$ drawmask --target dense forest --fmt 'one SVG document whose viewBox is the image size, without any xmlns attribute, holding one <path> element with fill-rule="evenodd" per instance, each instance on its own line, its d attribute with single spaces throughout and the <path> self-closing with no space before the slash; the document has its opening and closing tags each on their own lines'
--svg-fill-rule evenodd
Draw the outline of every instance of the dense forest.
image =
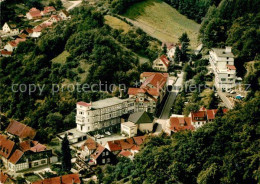
<svg viewBox="0 0 260 184">
<path fill-rule="evenodd" d="M 28 40 L 20 44 L 12 57 L 0 59 L 0 105 L 4 114 L 7 118 L 11 118 L 21 121 L 38 130 L 37 138 L 42 142 L 46 142 L 52 138 L 55 133 L 75 127 L 75 105 L 78 100 L 89 101 L 93 101 L 111 96 L 106 92 L 87 92 L 80 90 L 69 91 L 67 88 L 54 94 L 52 84 L 62 85 L 75 84 L 79 84 L 79 90 L 86 83 L 91 83 L 116 84 L 123 83 L 128 86 L 135 81 L 139 79 L 140 72 L 151 69 L 148 63 L 140 65 L 137 56 L 131 50 L 148 53 L 153 57 L 153 52 L 146 48 L 149 45 L 150 37 L 146 37 L 145 33 L 139 30 L 134 30 L 128 34 L 123 34 L 119 31 L 115 30 L 104 24 L 104 19 L 103 15 L 92 8 L 83 7 L 73 9 L 71 20 L 58 23 L 53 28 L 45 30 L 42 37 L 36 41 L 32 40 Z M 69 53 L 69 55 L 64 62 L 53 62 L 52 60 L 65 51 Z M 26 92 L 13 92 L 12 84 L 23 84 L 23 89 Z M 36 84 L 43 89 L 41 93 L 39 88 L 31 94 L 27 90 L 30 84 Z M 80 75 L 85 72 L 88 75 Z M 16 86 L 15 90 L 19 89 Z"/>
<path fill-rule="evenodd" d="M 254 184 L 259 183 L 260 179 L 259 166 L 260 161 L 259 150 L 259 143 L 260 137 L 259 130 L 260 126 L 259 124 L 260 120 L 259 116 L 260 110 L 260 106 L 259 93 L 256 93 L 254 98 L 232 110 L 224 116 L 219 115 L 215 121 L 206 125 L 194 132 L 188 131 L 177 133 L 170 137 L 163 134 L 158 137 L 150 137 L 144 145 L 142 150 L 136 156 L 133 161 L 123 159 L 115 166 L 106 166 L 103 171 L 99 170 L 97 173 L 100 183 L 108 184 L 113 183 L 130 183 L 137 184 L 148 183 L 153 184 L 162 183 L 176 183 L 191 184 L 193 183 L 204 184 L 208 183 L 213 184 L 236 184 L 247 183 Z"/>
</svg>

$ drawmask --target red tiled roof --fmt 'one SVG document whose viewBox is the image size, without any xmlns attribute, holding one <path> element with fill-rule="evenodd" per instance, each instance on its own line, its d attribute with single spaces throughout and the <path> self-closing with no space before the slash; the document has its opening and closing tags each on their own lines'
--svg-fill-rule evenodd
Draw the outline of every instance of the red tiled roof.
<svg viewBox="0 0 260 184">
<path fill-rule="evenodd" d="M 113 151 L 111 152 L 116 151 L 122 150 L 122 148 L 119 140 L 114 140 L 116 141 L 109 141 L 107 142 L 110 149 L 110 151 Z"/>
<path fill-rule="evenodd" d="M 57 10 L 52 6 L 47 6 L 49 7 L 44 7 L 44 8 L 43 12 L 42 10 L 43 14 L 46 14 Z"/>
<path fill-rule="evenodd" d="M 9 162 L 14 163 L 12 164 L 16 164 L 20 159 L 23 155 L 24 153 L 21 151 L 17 149 L 15 151 L 11 156 L 9 160 Z"/>
<path fill-rule="evenodd" d="M 5 183 L 9 176 L 1 171 L 0 174 L 0 183 L 3 184 Z"/>
<path fill-rule="evenodd" d="M 107 142 L 111 152 L 115 151 L 131 149 L 134 150 L 140 150 L 140 147 L 139 147 L 144 141 L 146 137 L 144 136 L 137 136 L 139 137 L 135 137 L 124 139 L 112 141 L 109 141 Z"/>
<path fill-rule="evenodd" d="M 28 13 L 33 17 L 41 17 L 41 11 L 36 8 L 31 8 Z"/>
<path fill-rule="evenodd" d="M 33 29 L 28 28 L 24 30 L 27 32 L 28 33 L 33 33 Z"/>
<path fill-rule="evenodd" d="M 135 95 L 139 93 L 144 93 L 147 91 L 145 89 L 137 88 L 129 88 L 128 90 L 128 94 L 131 95 Z"/>
<path fill-rule="evenodd" d="M 98 143 L 93 140 L 93 139 L 89 137 L 81 147 L 81 148 L 83 151 L 85 146 L 90 150 L 94 150 L 100 145 Z"/>
<path fill-rule="evenodd" d="M 17 36 L 21 37 L 19 38 L 26 38 L 27 36 L 27 35 L 23 33 Z"/>
<path fill-rule="evenodd" d="M 148 77 L 157 73 L 161 74 L 166 78 L 170 77 L 169 76 L 169 74 L 167 73 L 153 72 L 143 72 L 140 76 L 141 78 L 146 77 Z"/>
<path fill-rule="evenodd" d="M 30 150 L 34 152 L 38 152 L 45 151 L 46 150 L 46 146 L 43 145 L 39 143 L 38 144 L 30 148 Z"/>
<path fill-rule="evenodd" d="M 56 19 L 56 21 L 60 21 L 62 19 L 57 15 L 53 15 L 50 17 Z"/>
<path fill-rule="evenodd" d="M 12 52 L 7 51 L 5 50 L 1 50 L 1 55 L 12 55 Z"/>
<path fill-rule="evenodd" d="M 170 62 L 165 55 L 162 55 L 160 58 L 160 59 L 166 67 L 168 67 L 170 63 Z"/>
<path fill-rule="evenodd" d="M 82 101 L 78 102 L 77 101 L 77 105 L 85 106 L 86 107 L 91 106 L 91 103 L 87 103 Z"/>
<path fill-rule="evenodd" d="M 21 138 L 28 138 L 33 139 L 35 136 L 36 135 L 36 131 L 30 127 L 26 125 L 19 122 L 12 120 L 14 121 L 11 121 L 6 130 L 9 133 L 17 136 Z"/>
<path fill-rule="evenodd" d="M 33 27 L 33 32 L 41 32 L 43 28 L 39 25 L 37 26 L 34 28 Z"/>
<path fill-rule="evenodd" d="M 5 158 L 9 158 L 10 155 L 15 145 L 15 142 L 11 141 L 12 140 L 7 139 L 7 137 L 3 135 L 0 135 L 0 155 L 4 157 Z"/>
<path fill-rule="evenodd" d="M 91 157 L 96 160 L 102 153 L 105 149 L 105 147 L 104 147 L 100 145 L 99 145 L 96 150 L 92 155 L 91 153 Z"/>
<path fill-rule="evenodd" d="M 199 121 L 205 121 L 207 116 L 206 111 L 200 111 L 196 112 L 191 112 L 192 121 L 194 122 Z M 203 118 L 203 120 L 196 120 L 196 118 L 201 118 L 199 119 Z"/>
<path fill-rule="evenodd" d="M 128 157 L 133 155 L 130 151 L 126 150 L 122 150 L 119 154 L 119 156 L 121 156 Z"/>
<path fill-rule="evenodd" d="M 25 141 L 24 141 L 19 144 L 19 148 L 24 152 L 25 152 L 32 149 L 33 148 L 37 145 L 40 144 L 38 145 L 42 145 L 37 142 L 39 141 L 35 141 L 27 140 Z M 35 147 L 38 148 L 40 147 Z"/>
<path fill-rule="evenodd" d="M 31 184 L 80 184 L 81 182 L 79 176 L 79 174 L 67 174 L 69 175 L 65 175 L 57 177 L 49 178 L 39 181 L 34 182 Z"/>
<path fill-rule="evenodd" d="M 192 130 L 196 129 L 191 125 L 191 118 L 189 117 L 171 117 L 170 120 L 170 130 L 171 130 L 175 132 L 186 130 Z"/>
<path fill-rule="evenodd" d="M 148 84 L 150 84 L 156 88 L 157 88 L 161 89 L 165 84 L 167 82 L 167 78 L 161 73 L 155 73 L 155 74 L 148 77 L 141 86 L 141 88 L 145 88 Z"/>
<path fill-rule="evenodd" d="M 233 65 L 227 65 L 227 68 L 231 70 L 236 70 L 236 67 Z"/>
</svg>

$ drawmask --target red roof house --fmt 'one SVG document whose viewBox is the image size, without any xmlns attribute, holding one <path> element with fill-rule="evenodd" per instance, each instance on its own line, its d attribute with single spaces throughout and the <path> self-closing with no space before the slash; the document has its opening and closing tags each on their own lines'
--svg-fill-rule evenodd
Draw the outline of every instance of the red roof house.
<svg viewBox="0 0 260 184">
<path fill-rule="evenodd" d="M 39 181 L 34 182 L 31 184 L 80 184 L 81 182 L 79 176 L 79 174 L 67 174 L 69 175 L 65 175 L 57 177 L 49 178 Z"/>
<path fill-rule="evenodd" d="M 22 139 L 26 138 L 33 139 L 35 137 L 36 133 L 36 131 L 32 128 L 28 126 L 17 121 L 12 120 L 8 126 L 6 130 L 9 133 L 13 135 L 15 135 Z"/>
</svg>

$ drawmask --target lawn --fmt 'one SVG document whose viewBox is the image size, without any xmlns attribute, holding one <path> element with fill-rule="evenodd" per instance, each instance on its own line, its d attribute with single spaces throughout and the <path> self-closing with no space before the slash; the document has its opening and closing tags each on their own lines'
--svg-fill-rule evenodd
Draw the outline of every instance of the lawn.
<svg viewBox="0 0 260 184">
<path fill-rule="evenodd" d="M 180 14 L 177 10 L 173 8 L 169 5 L 159 0 L 146 0 L 135 4 L 129 8 L 123 16 L 125 17 L 135 25 L 141 28 L 146 32 L 152 36 L 164 42 L 177 42 L 182 33 L 187 32 L 190 38 L 192 49 L 199 45 L 197 39 L 200 26 L 194 21 L 189 19 L 185 16 Z"/>
<path fill-rule="evenodd" d="M 29 176 L 25 176 L 25 179 L 30 182 L 33 182 L 41 180 L 41 179 L 38 175 L 32 173 L 32 174 L 27 175 Z"/>
<path fill-rule="evenodd" d="M 109 15 L 105 15 L 104 17 L 105 19 L 105 23 L 111 27 L 115 29 L 121 29 L 125 32 L 123 33 L 127 33 L 131 28 L 131 26 L 123 21 L 115 17 Z"/>
<path fill-rule="evenodd" d="M 56 57 L 52 59 L 52 62 L 57 63 L 64 64 L 66 62 L 66 58 L 70 55 L 69 52 L 67 52 L 66 50 L 64 51 Z"/>
</svg>

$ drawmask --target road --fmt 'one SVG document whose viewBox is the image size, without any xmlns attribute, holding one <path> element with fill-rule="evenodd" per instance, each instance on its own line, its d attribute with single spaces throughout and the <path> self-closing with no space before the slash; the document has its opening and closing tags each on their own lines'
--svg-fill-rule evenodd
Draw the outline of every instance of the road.
<svg viewBox="0 0 260 184">
<path fill-rule="evenodd" d="M 226 96 L 221 90 L 218 90 L 217 92 L 219 96 L 226 106 L 227 108 L 232 109 L 233 107 L 232 103 L 230 101 Z"/>
<path fill-rule="evenodd" d="M 170 115 L 171 108 L 182 86 L 183 78 L 183 74 L 185 73 L 181 72 L 182 73 L 178 75 L 178 79 L 177 80 L 173 86 L 172 90 L 169 94 L 164 106 L 160 116 L 160 119 L 168 119 Z"/>
</svg>

